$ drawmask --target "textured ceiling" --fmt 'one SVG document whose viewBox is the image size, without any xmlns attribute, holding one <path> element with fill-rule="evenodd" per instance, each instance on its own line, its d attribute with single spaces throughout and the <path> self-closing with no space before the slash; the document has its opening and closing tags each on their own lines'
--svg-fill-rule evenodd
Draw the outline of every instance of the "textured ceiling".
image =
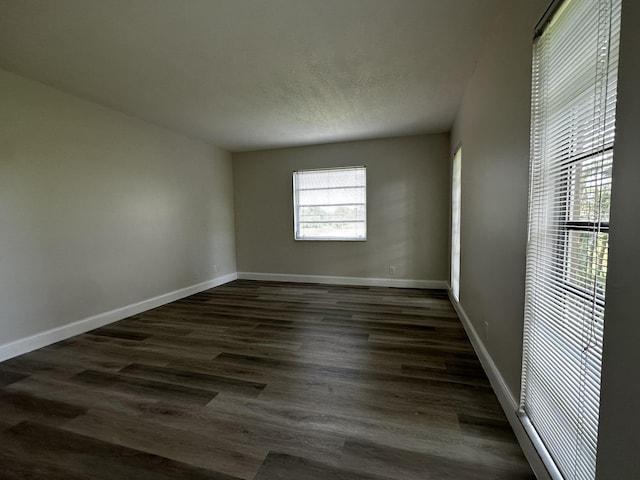
<svg viewBox="0 0 640 480">
<path fill-rule="evenodd" d="M 0 0 L 0 67 L 30 77 L 69 92 L 234 151 L 412 134 L 448 131 L 485 38 L 504 0 Z"/>
</svg>

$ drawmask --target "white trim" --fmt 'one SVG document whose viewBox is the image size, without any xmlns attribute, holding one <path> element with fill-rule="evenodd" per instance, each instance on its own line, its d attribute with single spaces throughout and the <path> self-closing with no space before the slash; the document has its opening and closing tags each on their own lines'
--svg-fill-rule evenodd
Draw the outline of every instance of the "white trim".
<svg viewBox="0 0 640 480">
<path fill-rule="evenodd" d="M 376 286 L 387 287 L 410 288 L 439 289 L 447 289 L 448 285 L 446 281 L 442 280 L 425 280 L 380 278 L 358 277 L 330 276 L 316 275 L 281 274 L 277 273 L 242 272 L 237 272 L 238 279 L 257 280 L 306 283 L 334 284 L 341 285 Z"/>
<path fill-rule="evenodd" d="M 89 317 L 17 340 L 0 346 L 0 362 L 71 337 L 114 322 L 148 310 L 232 281 L 237 279 L 237 274 L 233 273 L 167 293 L 123 307 Z"/>
<path fill-rule="evenodd" d="M 518 416 L 518 402 L 510 390 L 496 365 L 462 306 L 454 297 L 450 288 L 448 292 L 450 300 L 456 311 L 489 380 L 492 387 L 513 430 L 525 456 L 538 480 L 551 480 L 551 477 Z"/>
<path fill-rule="evenodd" d="M 564 478 L 557 467 L 553 459 L 548 452 L 546 447 L 540 438 L 537 432 L 524 412 L 518 412 L 518 417 L 525 431 L 528 434 L 531 441 L 542 461 L 546 467 L 550 477 L 554 480 L 563 480 Z"/>
</svg>

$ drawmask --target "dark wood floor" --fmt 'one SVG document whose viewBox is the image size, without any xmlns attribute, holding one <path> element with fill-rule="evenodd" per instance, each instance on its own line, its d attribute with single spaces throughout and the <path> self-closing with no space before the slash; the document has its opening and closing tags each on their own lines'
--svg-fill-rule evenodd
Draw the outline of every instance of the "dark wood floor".
<svg viewBox="0 0 640 480">
<path fill-rule="evenodd" d="M 333 479 L 337 480 L 392 479 L 534 479 L 446 294 L 441 291 L 236 281 L 4 362 L 0 364 L 0 478 L 5 479 Z"/>
</svg>

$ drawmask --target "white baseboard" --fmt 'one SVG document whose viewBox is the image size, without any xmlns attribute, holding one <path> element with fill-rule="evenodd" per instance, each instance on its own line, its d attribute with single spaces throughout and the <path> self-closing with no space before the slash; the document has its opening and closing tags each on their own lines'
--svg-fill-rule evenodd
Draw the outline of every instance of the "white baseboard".
<svg viewBox="0 0 640 480">
<path fill-rule="evenodd" d="M 31 351 L 109 324 L 174 301 L 232 281 L 237 279 L 237 274 L 233 273 L 164 294 L 126 306 L 79 320 L 65 325 L 5 344 L 0 346 L 0 362 Z"/>
<path fill-rule="evenodd" d="M 443 289 L 447 289 L 447 281 L 433 280 L 399 279 L 337 276 L 311 275 L 286 274 L 272 273 L 244 272 L 238 272 L 238 279 L 258 280 L 288 282 L 329 284 L 346 285 L 369 286 L 391 287 L 406 288 Z"/>
<path fill-rule="evenodd" d="M 551 480 L 551 477 L 519 418 L 517 412 L 519 403 L 514 397 L 475 328 L 460 303 L 456 300 L 449 288 L 449 298 L 456 311 L 489 380 L 491 385 L 512 428 L 527 460 L 538 480 Z"/>
</svg>

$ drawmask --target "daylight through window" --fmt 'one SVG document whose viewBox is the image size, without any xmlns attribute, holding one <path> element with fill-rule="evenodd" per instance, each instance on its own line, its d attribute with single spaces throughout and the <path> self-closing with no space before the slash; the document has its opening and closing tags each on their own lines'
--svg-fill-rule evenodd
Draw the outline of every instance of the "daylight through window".
<svg viewBox="0 0 640 480">
<path fill-rule="evenodd" d="M 542 26 L 534 43 L 533 68 L 530 186 L 523 363 L 520 415 L 525 427 L 555 478 L 589 480 L 595 479 L 600 393 L 600 385 L 605 316 L 605 297 L 608 255 L 609 217 L 614 138 L 621 0 L 567 0 L 552 4 L 555 8 Z"/>
<path fill-rule="evenodd" d="M 341 168 L 306 170 L 293 172 L 294 222 L 295 240 L 366 240 L 366 167 L 345 167 Z"/>
</svg>

